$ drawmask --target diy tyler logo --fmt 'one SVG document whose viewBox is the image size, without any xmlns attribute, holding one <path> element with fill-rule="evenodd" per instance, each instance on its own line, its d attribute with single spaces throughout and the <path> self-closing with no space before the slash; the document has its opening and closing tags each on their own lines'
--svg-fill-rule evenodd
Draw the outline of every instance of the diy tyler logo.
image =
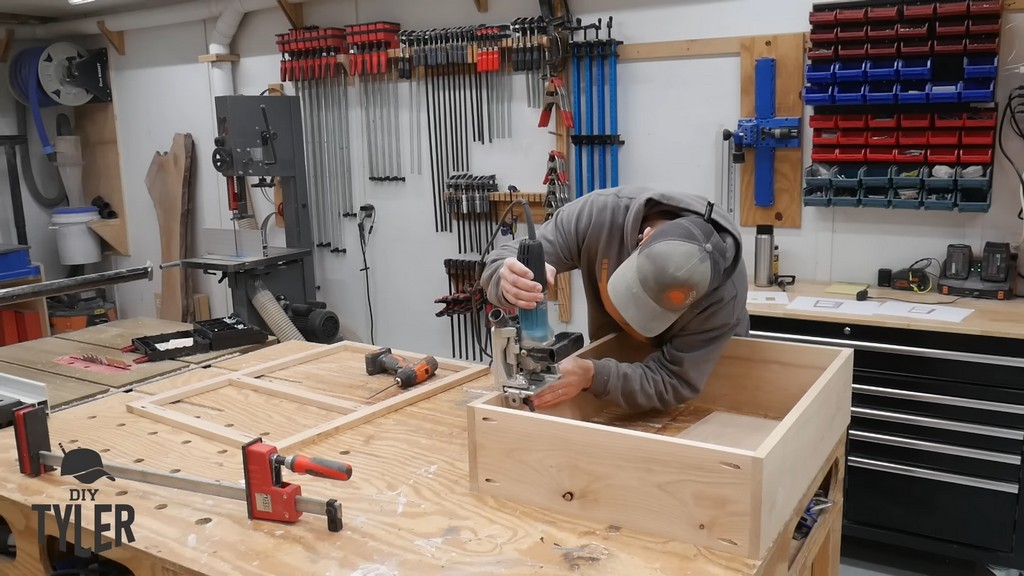
<svg viewBox="0 0 1024 576">
<path fill-rule="evenodd" d="M 46 515 L 52 510 L 57 524 L 60 550 L 67 551 L 68 530 L 73 526 L 76 552 L 88 552 L 89 548 L 83 546 L 82 513 L 83 503 L 92 503 L 93 511 L 94 553 L 100 553 L 120 546 L 125 542 L 130 543 L 136 541 L 131 527 L 135 517 L 135 510 L 131 505 L 121 504 L 116 505 L 95 503 L 99 488 L 68 488 L 69 500 L 73 504 L 38 504 L 31 506 L 38 516 L 39 531 L 38 536 L 40 545 L 46 545 Z M 115 478 L 103 468 L 102 458 L 95 450 L 80 448 L 67 452 L 61 443 L 60 448 L 64 455 L 60 468 L 62 476 L 73 476 L 79 483 L 91 485 L 103 479 L 114 483 Z M 112 533 L 113 543 L 104 541 L 103 537 Z"/>
</svg>

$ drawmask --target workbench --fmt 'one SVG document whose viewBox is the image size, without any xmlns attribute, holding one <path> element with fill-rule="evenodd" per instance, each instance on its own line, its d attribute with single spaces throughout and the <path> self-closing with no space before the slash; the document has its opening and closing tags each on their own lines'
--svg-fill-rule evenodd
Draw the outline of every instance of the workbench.
<svg viewBox="0 0 1024 576">
<path fill-rule="evenodd" d="M 973 309 L 960 323 L 880 315 L 855 315 L 788 309 L 786 304 L 749 304 L 752 338 L 853 348 L 854 352 L 853 392 L 847 461 L 848 467 L 843 534 L 998 566 L 1024 569 L 1024 508 L 1021 501 L 1021 455 L 1024 450 L 1024 298 L 1004 301 L 963 298 L 958 300 L 936 293 L 919 294 L 870 286 L 869 296 Z M 801 296 L 854 300 L 855 296 L 826 293 L 830 283 L 799 281 L 785 290 L 791 300 Z M 779 288 L 760 288 L 750 285 L 749 290 L 779 292 Z"/>
<path fill-rule="evenodd" d="M 133 338 L 192 329 L 190 324 L 148 317 L 138 317 L 110 322 L 31 341 L 0 347 L 0 372 L 27 379 L 46 383 L 51 407 L 59 408 L 173 374 L 190 370 L 264 346 L 277 343 L 276 337 L 270 336 L 265 344 L 244 347 L 184 357 L 180 359 L 138 364 L 127 371 L 88 369 L 76 363 L 60 363 L 56 359 L 86 353 L 131 362 L 141 355 L 132 353 L 122 353 L 121 349 L 131 344 Z"/>
<path fill-rule="evenodd" d="M 493 378 L 484 366 L 473 379 L 343 432 L 317 439 L 297 452 L 351 463 L 353 478 L 343 483 L 285 472 L 284 480 L 301 484 L 303 496 L 338 499 L 342 506 L 344 527 L 338 534 L 329 532 L 322 517 L 307 514 L 294 524 L 248 521 L 244 503 L 124 481 L 96 484 L 99 502 L 133 505 L 135 541 L 107 552 L 105 556 L 130 568 L 136 576 L 324 574 L 328 575 L 465 574 L 594 574 L 735 576 L 772 575 L 838 576 L 845 440 L 838 443 L 821 466 L 812 488 L 823 486 L 835 503 L 824 511 L 808 538 L 798 541 L 790 538 L 798 519 L 796 513 L 763 560 L 754 561 L 612 525 L 598 523 L 470 492 L 466 405 L 496 391 Z M 323 346 L 304 342 L 286 342 L 62 410 L 49 416 L 51 442 L 98 450 L 108 461 L 236 483 L 243 478 L 238 448 L 127 412 L 126 406 L 220 374 L 247 369 Z M 222 426 L 255 430 L 270 444 L 332 417 L 319 408 L 297 404 L 232 386 L 194 396 L 176 405 L 176 409 Z M 14 563 L 0 558 L 0 572 L 17 576 L 41 575 L 35 503 L 66 501 L 74 481 L 52 474 L 32 478 L 16 474 L 14 441 L 10 430 L 0 430 L 0 459 L 8 473 L 0 474 L 0 516 L 14 527 L 20 544 Z M 289 363 L 260 377 L 264 381 L 285 384 L 292 389 L 360 403 L 389 383 L 388 375 L 366 376 L 362 354 L 325 356 L 300 364 Z M 372 400 L 385 404 L 417 390 L 393 389 Z M 82 517 L 86 540 L 92 542 L 92 517 Z M 44 529 L 50 538 L 59 533 L 51 514 Z M 442 368 L 436 377 L 448 377 Z"/>
</svg>

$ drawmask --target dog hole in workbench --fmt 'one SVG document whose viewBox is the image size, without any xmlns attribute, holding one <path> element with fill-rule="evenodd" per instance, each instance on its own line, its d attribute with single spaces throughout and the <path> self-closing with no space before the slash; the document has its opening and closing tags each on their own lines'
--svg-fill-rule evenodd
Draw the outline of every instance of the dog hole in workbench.
<svg viewBox="0 0 1024 576">
<path fill-rule="evenodd" d="M 74 444 L 78 442 L 78 440 L 76 439 L 70 439 L 72 440 L 68 440 L 69 445 L 70 444 Z"/>
<path fill-rule="evenodd" d="M 144 462 L 144 459 L 142 458 L 137 458 L 132 462 L 136 463 L 140 463 Z"/>
<path fill-rule="evenodd" d="M 98 416 L 94 415 L 88 415 L 86 419 L 94 419 Z"/>
<path fill-rule="evenodd" d="M 9 560 L 15 560 L 17 553 L 17 544 L 10 526 L 4 517 L 0 515 L 0 564 L 5 563 Z M 9 540 L 10 544 L 8 545 Z"/>
<path fill-rule="evenodd" d="M 225 454 L 229 451 L 226 449 L 222 449 L 217 451 L 218 454 Z"/>
<path fill-rule="evenodd" d="M 350 451 L 348 450 L 342 450 L 337 454 L 345 456 L 346 455 L 350 454 Z"/>
<path fill-rule="evenodd" d="M 148 432 L 148 435 L 152 435 L 151 436 L 159 434 L 158 433 L 158 431 L 152 431 Z"/>
<path fill-rule="evenodd" d="M 212 522 L 212 519 L 207 517 L 203 517 L 205 518 L 200 518 L 195 521 L 196 526 L 197 525 L 204 525 L 208 524 Z"/>
<path fill-rule="evenodd" d="M 191 443 L 191 440 L 186 439 L 181 441 L 181 444 L 186 445 Z"/>
<path fill-rule="evenodd" d="M 225 426 L 223 427 L 230 428 L 234 426 L 234 424 L 232 423 L 227 423 L 223 425 Z"/>
<path fill-rule="evenodd" d="M 125 490 L 122 490 L 115 493 L 115 496 L 124 496 L 128 494 L 129 493 Z"/>
<path fill-rule="evenodd" d="M 181 472 L 181 470 L 179 469 L 172 469 L 168 472 L 171 474 L 176 474 Z"/>
<path fill-rule="evenodd" d="M 270 432 L 261 432 L 258 436 L 265 437 L 270 435 Z"/>
<path fill-rule="evenodd" d="M 107 453 L 111 450 L 108 448 L 103 448 L 98 451 L 100 453 Z"/>
<path fill-rule="evenodd" d="M 123 427 L 127 425 L 124 423 L 119 423 L 115 426 L 118 427 Z"/>
<path fill-rule="evenodd" d="M 154 509 L 159 510 L 163 510 L 167 508 L 167 504 L 162 503 L 154 506 Z"/>
</svg>

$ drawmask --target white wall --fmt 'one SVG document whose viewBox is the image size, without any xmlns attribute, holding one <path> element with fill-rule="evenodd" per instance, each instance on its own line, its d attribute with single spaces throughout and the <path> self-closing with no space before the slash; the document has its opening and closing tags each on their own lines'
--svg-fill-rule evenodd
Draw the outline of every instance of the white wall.
<svg viewBox="0 0 1024 576">
<path fill-rule="evenodd" d="M 159 259 L 159 245 L 152 206 L 142 181 L 153 152 L 166 149 L 174 131 L 190 131 L 196 140 L 196 227 L 227 225 L 223 185 L 208 163 L 214 133 L 207 67 L 195 60 L 205 49 L 209 22 L 127 32 L 125 57 L 110 53 L 133 253 L 132 259 L 119 259 L 118 266 Z M 619 70 L 620 130 L 627 142 L 621 152 L 621 182 L 680 188 L 718 199 L 720 150 L 716 135 L 725 127 L 734 126 L 739 112 L 739 61 L 733 57 L 622 64 Z M 448 292 L 441 260 L 458 256 L 455 235 L 435 233 L 428 160 L 424 158 L 424 175 L 411 174 L 408 148 L 403 163 L 409 180 L 403 185 L 370 183 L 364 179 L 358 92 L 350 91 L 351 138 L 354 151 L 356 202 L 373 202 L 379 215 L 368 252 L 377 344 L 441 355 L 450 355 L 447 320 L 434 318 L 434 299 Z M 968 241 L 979 251 L 985 240 L 1019 242 L 1017 186 L 1006 162 L 998 157 L 993 209 L 986 215 L 849 208 L 804 208 L 801 229 L 777 231 L 784 271 L 805 279 L 874 282 L 877 267 L 902 267 L 923 256 L 942 257 L 947 243 Z M 572 7 L 586 21 L 614 16 L 616 38 L 628 42 L 806 31 L 810 0 L 635 1 L 573 0 Z M 538 12 L 534 0 L 492 1 L 490 13 L 477 14 L 469 0 L 435 0 L 413 3 L 400 0 L 317 0 L 304 4 L 306 23 L 327 27 L 387 18 L 414 29 L 501 22 Z M 472 172 L 497 175 L 502 188 L 512 183 L 522 190 L 540 190 L 545 159 L 554 142 L 544 129 L 536 128 L 537 111 L 526 108 L 522 78 L 514 80 L 514 139 L 472 148 Z M 321 295 L 341 317 L 348 337 L 369 340 L 368 321 L 355 226 L 346 224 L 346 255 L 319 254 L 316 262 Z M 256 94 L 278 79 L 278 55 L 273 36 L 289 27 L 277 9 L 246 15 L 234 40 L 233 51 L 242 57 L 235 67 L 235 87 L 238 94 Z M 124 285 L 119 291 L 123 314 L 152 314 L 155 282 Z M 1001 61 L 1007 73 L 999 80 L 1001 97 L 1020 79 L 1009 68 L 1024 61 L 1024 52 L 1016 54 L 1017 34 L 1004 34 Z M 586 331 L 584 294 L 576 281 L 571 324 L 557 327 Z M 409 135 L 407 91 L 399 90 L 404 146 Z M 215 314 L 226 314 L 222 288 L 210 286 Z M 752 267 L 754 229 L 745 229 L 747 265 Z M 1024 144 L 1007 138 L 1007 151 L 1024 161 Z M 256 195 L 258 218 L 271 207 Z M 809 137 L 804 159 L 809 162 Z M 0 93 L 0 122 L 4 110 Z"/>
</svg>

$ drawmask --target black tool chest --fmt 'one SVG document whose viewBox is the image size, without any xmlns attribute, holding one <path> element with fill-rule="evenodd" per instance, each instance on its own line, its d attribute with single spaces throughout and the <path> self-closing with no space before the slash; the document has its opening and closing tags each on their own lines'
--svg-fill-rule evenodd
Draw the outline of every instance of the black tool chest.
<svg viewBox="0 0 1024 576">
<path fill-rule="evenodd" d="M 1024 340 L 844 323 L 841 318 L 829 322 L 751 315 L 752 337 L 854 348 L 854 367 L 851 422 L 848 435 L 843 534 L 1007 567 L 1024 568 L 1024 511 L 1021 506 L 1021 458 L 1024 447 Z"/>
</svg>

